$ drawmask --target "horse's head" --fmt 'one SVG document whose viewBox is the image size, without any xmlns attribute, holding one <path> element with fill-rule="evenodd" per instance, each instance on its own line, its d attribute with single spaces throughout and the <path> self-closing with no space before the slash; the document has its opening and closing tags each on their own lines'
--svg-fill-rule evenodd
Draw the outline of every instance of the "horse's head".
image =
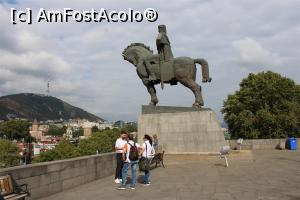
<svg viewBox="0 0 300 200">
<path fill-rule="evenodd" d="M 136 66 L 138 62 L 139 59 L 142 59 L 147 57 L 153 55 L 153 51 L 147 46 L 141 43 L 133 43 L 126 47 L 122 53 L 123 58 L 129 62 Z"/>
</svg>

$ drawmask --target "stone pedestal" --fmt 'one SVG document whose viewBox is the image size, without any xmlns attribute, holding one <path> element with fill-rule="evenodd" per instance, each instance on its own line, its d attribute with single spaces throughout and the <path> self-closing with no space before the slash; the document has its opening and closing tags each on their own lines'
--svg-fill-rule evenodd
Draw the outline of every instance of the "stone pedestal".
<svg viewBox="0 0 300 200">
<path fill-rule="evenodd" d="M 194 153 L 213 154 L 218 153 L 222 146 L 226 145 L 226 142 L 220 124 L 216 115 L 210 108 L 202 108 L 198 109 L 196 108 L 186 107 L 146 106 L 142 106 L 142 114 L 139 118 L 138 123 L 138 140 L 141 144 L 144 133 L 150 135 L 157 134 L 159 141 L 159 143 L 166 152 L 170 154 L 183 154 Z"/>
</svg>

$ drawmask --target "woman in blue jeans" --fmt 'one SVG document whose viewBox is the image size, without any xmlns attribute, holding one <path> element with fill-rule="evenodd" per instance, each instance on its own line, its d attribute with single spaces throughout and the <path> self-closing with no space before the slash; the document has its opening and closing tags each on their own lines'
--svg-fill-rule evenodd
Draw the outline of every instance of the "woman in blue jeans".
<svg viewBox="0 0 300 200">
<path fill-rule="evenodd" d="M 142 145 L 142 157 L 148 159 L 149 161 L 153 158 L 155 154 L 155 149 L 154 151 L 152 139 L 149 135 L 144 135 L 144 139 L 143 137 L 144 143 Z M 150 171 L 146 170 L 143 179 L 143 183 L 145 186 L 149 186 L 150 184 L 149 178 L 150 176 Z"/>
<path fill-rule="evenodd" d="M 139 151 L 140 147 L 139 144 L 136 143 L 132 140 L 134 139 L 132 134 L 129 134 L 128 137 L 128 142 L 124 145 L 123 152 L 123 158 L 124 164 L 122 170 L 122 179 L 120 187 L 117 188 L 120 190 L 126 190 L 127 175 L 128 173 L 129 168 L 131 168 L 131 183 L 129 188 L 133 190 L 135 189 L 136 185 L 136 181 L 137 177 L 136 176 L 138 161 Z M 137 156 L 136 155 L 136 160 L 131 160 L 130 157 L 130 152 L 132 148 L 134 148 Z"/>
</svg>

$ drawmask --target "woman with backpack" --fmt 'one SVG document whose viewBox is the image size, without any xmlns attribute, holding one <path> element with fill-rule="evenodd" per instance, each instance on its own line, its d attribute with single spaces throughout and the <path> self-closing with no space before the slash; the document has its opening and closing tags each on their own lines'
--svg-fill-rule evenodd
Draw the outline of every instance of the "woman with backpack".
<svg viewBox="0 0 300 200">
<path fill-rule="evenodd" d="M 137 167 L 139 160 L 139 151 L 140 147 L 139 144 L 135 143 L 133 140 L 134 138 L 132 134 L 129 134 L 128 137 L 128 142 L 124 145 L 123 152 L 123 158 L 124 164 L 122 170 L 122 179 L 120 187 L 117 189 L 122 190 L 126 190 L 127 175 L 128 173 L 129 168 L 131 168 L 131 180 L 130 189 L 134 190 L 135 189 L 137 177 L 136 178 Z"/>
<path fill-rule="evenodd" d="M 143 139 L 144 141 L 141 148 L 142 148 L 142 159 L 146 160 L 147 161 L 150 165 L 150 161 L 154 156 L 155 155 L 155 151 L 153 145 L 152 139 L 149 135 L 145 134 Z M 150 170 L 151 169 L 148 169 L 144 170 L 143 184 L 146 186 L 149 186 L 150 184 L 149 178 L 150 176 Z M 150 166 L 149 164 L 149 168 L 150 168 Z"/>
</svg>

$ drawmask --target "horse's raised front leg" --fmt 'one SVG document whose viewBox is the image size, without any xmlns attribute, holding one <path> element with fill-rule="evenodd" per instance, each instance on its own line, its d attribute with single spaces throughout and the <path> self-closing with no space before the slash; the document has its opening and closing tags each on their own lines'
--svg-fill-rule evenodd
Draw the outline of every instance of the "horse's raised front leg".
<svg viewBox="0 0 300 200">
<path fill-rule="evenodd" d="M 195 104 L 194 102 L 193 107 L 200 107 L 204 105 L 203 99 L 202 97 L 201 86 L 200 86 L 192 79 L 184 78 L 179 80 L 184 86 L 189 88 L 194 93 L 195 97 Z"/>
<path fill-rule="evenodd" d="M 158 104 L 158 99 L 156 94 L 156 90 L 154 86 L 155 85 L 149 82 L 144 85 L 146 86 L 149 93 L 151 97 L 151 100 L 149 104 L 150 105 L 156 106 L 157 102 Z"/>
</svg>

